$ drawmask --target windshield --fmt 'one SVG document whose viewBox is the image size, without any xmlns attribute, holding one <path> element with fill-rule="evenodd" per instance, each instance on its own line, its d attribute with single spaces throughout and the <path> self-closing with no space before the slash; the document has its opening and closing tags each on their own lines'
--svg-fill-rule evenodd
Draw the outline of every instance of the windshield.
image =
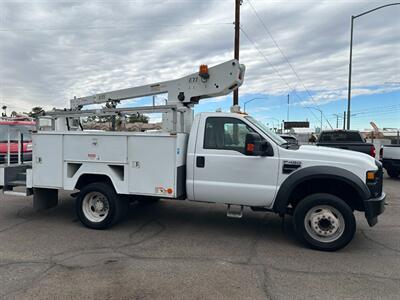
<svg viewBox="0 0 400 300">
<path fill-rule="evenodd" d="M 280 145 L 287 144 L 287 141 L 285 140 L 275 133 L 268 129 L 268 127 L 259 121 L 249 116 L 244 117 L 259 129 L 270 138 L 277 144 Z"/>
<path fill-rule="evenodd" d="M 8 131 L 10 134 L 10 141 L 17 141 L 18 139 L 18 133 L 20 132 L 23 136 L 23 140 L 26 141 L 30 141 L 32 140 L 31 133 L 32 130 L 36 130 L 34 126 L 22 125 L 0 125 L 0 141 L 3 142 L 7 142 L 8 138 Z"/>
</svg>

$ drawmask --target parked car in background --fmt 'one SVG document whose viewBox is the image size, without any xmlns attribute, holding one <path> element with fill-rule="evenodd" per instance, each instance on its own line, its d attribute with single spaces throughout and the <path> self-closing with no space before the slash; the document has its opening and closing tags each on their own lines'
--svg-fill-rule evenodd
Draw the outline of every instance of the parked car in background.
<svg viewBox="0 0 400 300">
<path fill-rule="evenodd" d="M 284 139 L 285 140 L 290 144 L 293 144 L 298 145 L 298 141 L 296 137 L 292 135 L 288 134 L 280 134 L 280 137 Z"/>
<path fill-rule="evenodd" d="M 382 162 L 383 166 L 386 170 L 389 176 L 393 178 L 398 177 L 400 174 L 400 145 L 385 145 L 381 148 L 380 153 L 380 158 Z"/>
<path fill-rule="evenodd" d="M 375 146 L 371 143 L 367 143 L 359 131 L 353 130 L 328 130 L 326 131 L 322 131 L 319 135 L 316 145 L 321 146 L 337 148 L 355 151 L 364 153 L 369 155 L 375 157 L 376 153 L 375 150 Z"/>
<path fill-rule="evenodd" d="M 36 129 L 34 121 L 27 120 L 23 120 L 7 118 L 8 119 L 0 119 L 0 164 L 7 163 L 8 155 L 8 150 L 10 153 L 10 163 L 14 163 L 18 162 L 18 152 L 22 153 L 21 154 L 21 159 L 24 161 L 32 161 L 32 137 L 31 132 Z M 20 145 L 20 149 L 18 149 L 18 142 L 19 138 L 21 142 Z M 8 146 L 8 139 L 10 142 L 10 146 Z"/>
</svg>

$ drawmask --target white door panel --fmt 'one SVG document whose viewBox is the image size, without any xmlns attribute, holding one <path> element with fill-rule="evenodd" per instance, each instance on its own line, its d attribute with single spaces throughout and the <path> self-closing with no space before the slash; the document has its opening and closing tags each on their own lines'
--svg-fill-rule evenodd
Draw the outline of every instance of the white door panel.
<svg viewBox="0 0 400 300">
<path fill-rule="evenodd" d="M 63 135 L 38 134 L 33 134 L 33 152 L 32 165 L 33 175 L 32 173 L 33 181 L 33 187 L 62 188 L 63 184 Z"/>
<path fill-rule="evenodd" d="M 201 121 L 199 132 L 204 136 L 198 136 L 196 147 L 194 173 L 194 197 L 196 201 L 204 201 L 246 205 L 253 206 L 269 206 L 272 202 L 275 196 L 277 185 L 277 177 L 279 164 L 279 160 L 277 155 L 273 157 L 249 156 L 234 150 L 223 149 L 203 149 L 208 147 L 204 141 L 205 123 L 206 121 L 204 117 Z M 230 145 L 226 146 L 239 149 L 240 143 L 233 144 L 231 136 L 227 138 L 217 134 L 219 140 L 215 143 L 218 147 L 223 148 L 225 144 L 223 140 L 229 140 Z M 198 164 L 197 160 L 199 156 L 204 163 L 204 166 Z M 228 127 L 225 123 L 224 128 Z"/>
</svg>

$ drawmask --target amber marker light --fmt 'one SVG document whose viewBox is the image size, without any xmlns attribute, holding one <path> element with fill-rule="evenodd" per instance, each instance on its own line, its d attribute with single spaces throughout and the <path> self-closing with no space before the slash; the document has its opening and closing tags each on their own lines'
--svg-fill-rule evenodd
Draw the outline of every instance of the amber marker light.
<svg viewBox="0 0 400 300">
<path fill-rule="evenodd" d="M 375 179 L 375 175 L 376 177 L 375 171 L 368 171 L 367 174 L 367 181 L 374 181 Z"/>
<path fill-rule="evenodd" d="M 204 79 L 208 79 L 209 77 L 209 73 L 208 66 L 204 64 L 202 64 L 201 66 L 200 64 L 199 72 L 199 76 Z"/>
</svg>

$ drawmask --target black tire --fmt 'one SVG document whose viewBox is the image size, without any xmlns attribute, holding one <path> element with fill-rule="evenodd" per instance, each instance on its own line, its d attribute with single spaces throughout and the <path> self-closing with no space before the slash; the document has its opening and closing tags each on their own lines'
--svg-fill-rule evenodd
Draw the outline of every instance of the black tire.
<svg viewBox="0 0 400 300">
<path fill-rule="evenodd" d="M 119 197 L 112 185 L 102 182 L 98 182 L 89 184 L 81 189 L 76 200 L 76 212 L 78 217 L 82 224 L 90 228 L 95 229 L 104 229 L 108 228 L 116 223 L 122 219 L 126 212 L 128 203 L 125 199 Z M 85 205 L 87 208 L 87 197 L 85 201 L 86 196 L 90 197 L 92 195 L 101 195 L 105 198 L 102 198 L 102 203 L 108 204 L 108 209 L 107 214 L 103 214 L 104 219 L 95 220 L 90 217 L 90 212 L 85 212 Z M 90 206 L 91 210 L 96 214 L 100 214 L 95 211 L 93 206 Z"/>
<path fill-rule="evenodd" d="M 307 196 L 299 202 L 294 211 L 294 223 L 295 231 L 299 239 L 314 249 L 325 251 L 335 251 L 344 247 L 353 239 L 356 229 L 356 223 L 353 211 L 347 203 L 341 199 L 333 195 L 329 194 L 320 193 Z M 306 223 L 305 219 L 309 220 Z M 314 214 L 312 213 L 314 209 Z M 327 236 L 322 235 L 327 234 Z"/>
<path fill-rule="evenodd" d="M 387 169 L 387 171 L 388 175 L 392 178 L 397 178 L 400 174 L 400 170 L 396 169 Z"/>
</svg>

